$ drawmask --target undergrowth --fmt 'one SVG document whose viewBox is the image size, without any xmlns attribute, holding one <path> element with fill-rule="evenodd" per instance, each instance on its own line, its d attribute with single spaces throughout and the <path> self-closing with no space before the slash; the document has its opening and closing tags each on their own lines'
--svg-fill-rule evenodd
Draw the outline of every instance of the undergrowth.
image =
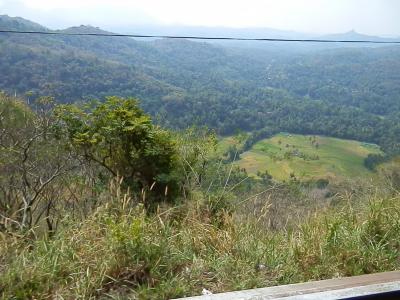
<svg viewBox="0 0 400 300">
<path fill-rule="evenodd" d="M 155 214 L 148 214 L 142 205 L 129 205 L 120 197 L 115 196 L 108 204 L 102 206 L 88 218 L 79 223 L 73 222 L 66 215 L 62 228 L 51 238 L 30 238 L 5 234 L 1 235 L 0 264 L 0 296 L 4 299 L 166 299 L 201 294 L 202 289 L 218 292 L 252 288 L 393 270 L 399 268 L 400 214 L 400 195 L 382 199 L 373 195 L 357 204 L 344 201 L 333 207 L 327 208 L 309 217 L 300 224 L 275 231 L 267 228 L 257 219 L 249 216 L 244 219 L 231 212 L 220 212 L 217 223 L 204 201 L 192 201 L 177 207 L 159 209 Z"/>
</svg>

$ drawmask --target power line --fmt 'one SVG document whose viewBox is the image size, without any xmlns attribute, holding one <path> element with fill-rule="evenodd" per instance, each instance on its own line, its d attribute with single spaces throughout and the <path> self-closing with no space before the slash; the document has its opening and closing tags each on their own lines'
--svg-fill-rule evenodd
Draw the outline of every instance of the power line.
<svg viewBox="0 0 400 300">
<path fill-rule="evenodd" d="M 120 37 L 143 38 L 153 38 L 176 39 L 208 40 L 248 41 L 282 42 L 300 42 L 323 43 L 359 43 L 382 44 L 400 44 L 400 41 L 387 41 L 365 40 L 341 40 L 319 39 L 295 39 L 273 38 L 251 38 L 229 37 L 220 37 L 198 36 L 185 36 L 163 35 L 152 35 L 130 34 L 101 33 L 76 33 L 68 32 L 46 31 L 27 31 L 5 30 L 0 30 L 0 33 L 21 34 L 55 35 L 68 36 L 90 36 L 113 37 Z"/>
</svg>

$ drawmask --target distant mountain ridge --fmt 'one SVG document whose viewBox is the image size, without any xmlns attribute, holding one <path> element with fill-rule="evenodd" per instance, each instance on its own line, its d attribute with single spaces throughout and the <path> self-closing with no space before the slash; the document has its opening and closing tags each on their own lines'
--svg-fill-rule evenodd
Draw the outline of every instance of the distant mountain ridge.
<svg viewBox="0 0 400 300">
<path fill-rule="evenodd" d="M 98 27 L 94 27 L 90 25 L 82 25 L 78 26 L 75 26 L 67 28 L 62 30 L 58 30 L 59 32 L 74 33 L 89 33 L 108 34 L 112 34 L 112 32 L 110 32 L 103 30 Z"/>
<path fill-rule="evenodd" d="M 191 36 L 200 36 L 248 38 L 266 38 L 299 39 L 322 39 L 345 40 L 361 40 L 384 41 L 400 41 L 400 37 L 392 38 L 368 35 L 356 32 L 354 29 L 347 32 L 319 35 L 308 33 L 262 27 L 235 28 L 227 27 L 195 26 L 173 25 L 167 25 L 163 26 L 157 25 L 136 25 L 130 28 L 120 27 L 112 27 L 112 31 L 106 31 L 90 25 L 81 25 L 67 28 L 60 30 L 53 30 L 51 31 L 90 33 L 110 33 L 114 32 L 126 34 L 164 35 Z M 10 17 L 7 15 L 0 15 L 0 28 L 4 29 L 25 30 L 38 30 L 49 31 L 50 29 L 39 24 L 19 17 Z"/>
<path fill-rule="evenodd" d="M 5 30 L 9 30 L 40 31 L 38 30 L 44 31 L 48 31 L 49 29 L 39 24 L 25 19 L 20 17 L 11 17 L 7 15 L 0 15 L 0 29 Z"/>
<path fill-rule="evenodd" d="M 400 41 L 400 38 L 387 38 L 376 36 L 367 35 L 359 33 L 354 30 L 353 30 L 343 33 L 324 35 L 319 38 L 322 39 L 339 40 L 352 41 L 350 40 L 359 41 L 365 40 L 376 41 L 384 41 L 389 42 Z"/>
</svg>

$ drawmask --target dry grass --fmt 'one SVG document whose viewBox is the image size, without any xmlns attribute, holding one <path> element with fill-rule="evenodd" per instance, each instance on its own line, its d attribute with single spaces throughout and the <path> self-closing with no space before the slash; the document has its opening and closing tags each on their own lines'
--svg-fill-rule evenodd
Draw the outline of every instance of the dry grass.
<svg viewBox="0 0 400 300">
<path fill-rule="evenodd" d="M 216 292 L 268 286 L 328 278 L 392 270 L 399 268 L 400 214 L 400 196 L 382 198 L 375 196 L 359 199 L 342 195 L 341 203 L 335 207 L 327 207 L 308 216 L 301 224 L 273 231 L 266 225 L 260 214 L 239 215 L 221 211 L 217 214 L 209 210 L 205 199 L 199 198 L 181 206 L 161 209 L 153 215 L 147 215 L 142 205 L 135 205 L 118 192 L 103 206 L 81 223 L 74 223 L 65 218 L 63 228 L 51 239 L 38 239 L 34 241 L 8 236 L 2 236 L 0 268 L 0 291 L 2 299 L 163 299 L 200 294 L 203 288 Z M 265 205 L 259 212 L 267 212 L 272 206 Z"/>
</svg>

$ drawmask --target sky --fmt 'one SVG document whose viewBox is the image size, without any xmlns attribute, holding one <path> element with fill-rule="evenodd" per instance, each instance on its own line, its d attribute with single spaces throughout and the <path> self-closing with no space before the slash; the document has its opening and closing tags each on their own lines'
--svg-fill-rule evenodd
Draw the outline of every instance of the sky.
<svg viewBox="0 0 400 300">
<path fill-rule="evenodd" d="M 387 36 L 400 36 L 400 0 L 394 0 L 110 0 L 0 0 L 0 14 L 23 17 L 39 23 L 53 29 L 59 29 L 82 24 L 96 26 L 106 29 L 121 28 L 128 28 L 135 25 L 170 25 L 217 26 L 241 28 L 256 27 L 265 27 L 311 33 L 339 33 L 354 30 L 365 34 Z"/>
</svg>

